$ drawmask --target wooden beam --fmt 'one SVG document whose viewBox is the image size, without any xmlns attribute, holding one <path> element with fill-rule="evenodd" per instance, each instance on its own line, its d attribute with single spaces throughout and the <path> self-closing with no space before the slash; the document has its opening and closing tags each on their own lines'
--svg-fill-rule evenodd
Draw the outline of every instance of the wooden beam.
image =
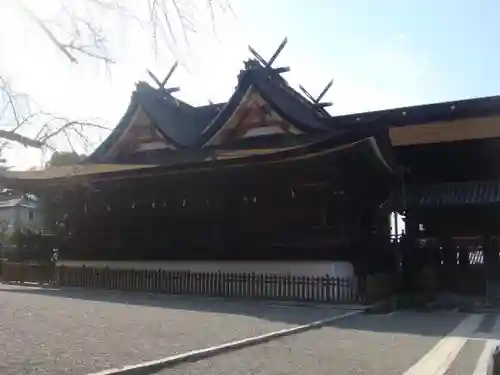
<svg viewBox="0 0 500 375">
<path fill-rule="evenodd" d="M 333 103 L 329 102 L 325 102 L 323 103 L 313 103 L 312 105 L 317 108 L 323 108 L 328 107 L 333 105 Z"/>
<path fill-rule="evenodd" d="M 326 94 L 333 84 L 333 78 L 325 87 L 318 97 L 315 100 L 318 104 L 324 96 Z"/>
<path fill-rule="evenodd" d="M 475 118 L 445 122 L 440 122 L 417 125 L 400 126 L 390 128 L 389 132 L 392 145 L 397 146 L 405 146 L 421 144 L 452 142 L 476 139 L 495 138 L 500 138 L 500 115 L 495 117 Z"/>
<path fill-rule="evenodd" d="M 283 41 L 281 43 L 278 48 L 270 59 L 269 61 L 269 65 L 271 66 L 286 45 L 288 41 L 287 37 L 285 37 Z"/>
<path fill-rule="evenodd" d="M 290 71 L 290 67 L 279 67 L 281 68 L 276 68 L 272 69 L 275 73 L 279 74 L 288 72 Z"/>
<path fill-rule="evenodd" d="M 174 87 L 170 88 L 164 88 L 163 91 L 169 94 L 172 93 L 180 91 L 180 88 L 178 87 Z"/>
</svg>

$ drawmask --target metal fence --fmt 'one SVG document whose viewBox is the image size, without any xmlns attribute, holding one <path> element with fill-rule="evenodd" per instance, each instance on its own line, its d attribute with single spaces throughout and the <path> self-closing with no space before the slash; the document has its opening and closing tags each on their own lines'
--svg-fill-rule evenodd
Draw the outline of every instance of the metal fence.
<svg viewBox="0 0 500 375">
<path fill-rule="evenodd" d="M 227 297 L 309 301 L 337 303 L 362 303 L 363 299 L 355 279 L 326 276 L 318 277 L 283 275 L 273 275 L 245 273 L 200 272 L 157 270 L 128 270 L 86 267 L 69 267 L 61 266 L 56 268 L 55 283 L 59 285 L 89 287 L 159 293 L 196 295 Z"/>
</svg>

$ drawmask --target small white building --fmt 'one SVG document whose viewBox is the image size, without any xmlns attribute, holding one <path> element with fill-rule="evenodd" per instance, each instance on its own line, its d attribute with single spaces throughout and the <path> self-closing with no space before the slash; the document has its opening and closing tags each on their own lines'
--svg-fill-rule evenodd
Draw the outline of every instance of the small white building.
<svg viewBox="0 0 500 375">
<path fill-rule="evenodd" d="M 43 225 L 43 221 L 42 216 L 39 210 L 39 202 L 34 198 L 23 196 L 9 196 L 5 197 L 0 197 L 0 230 L 6 234 L 11 234 L 17 229 L 27 229 L 35 231 L 39 231 Z"/>
</svg>

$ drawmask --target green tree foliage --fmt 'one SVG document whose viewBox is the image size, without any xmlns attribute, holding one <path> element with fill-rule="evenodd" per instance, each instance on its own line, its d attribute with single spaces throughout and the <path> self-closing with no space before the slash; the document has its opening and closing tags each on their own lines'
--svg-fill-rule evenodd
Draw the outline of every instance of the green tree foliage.
<svg viewBox="0 0 500 375">
<path fill-rule="evenodd" d="M 77 164 L 84 160 L 85 156 L 78 154 L 75 152 L 54 152 L 50 160 L 47 162 L 46 167 L 64 166 Z"/>
</svg>

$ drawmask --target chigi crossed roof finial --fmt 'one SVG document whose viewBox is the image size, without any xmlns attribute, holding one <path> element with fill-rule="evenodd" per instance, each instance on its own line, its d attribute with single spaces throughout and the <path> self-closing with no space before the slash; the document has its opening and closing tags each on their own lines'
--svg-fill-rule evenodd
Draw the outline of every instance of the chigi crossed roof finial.
<svg viewBox="0 0 500 375">
<path fill-rule="evenodd" d="M 278 47 L 277 49 L 270 59 L 267 61 L 254 49 L 250 46 L 248 47 L 250 51 L 255 57 L 258 62 L 264 67 L 272 70 L 279 74 L 282 73 L 287 72 L 291 69 L 289 67 L 273 68 L 272 69 L 272 65 L 282 51 L 286 45 L 288 41 L 287 37 L 284 38 L 284 39 Z"/>
<path fill-rule="evenodd" d="M 320 102 L 321 100 L 329 90 L 333 84 L 333 79 L 328 82 L 328 83 L 319 95 L 315 98 L 301 85 L 299 85 L 300 90 L 304 93 L 307 98 L 312 102 L 313 106 L 317 107 L 318 108 L 322 108 L 327 107 L 332 105 L 332 103 L 326 102 L 322 103 Z"/>
<path fill-rule="evenodd" d="M 159 80 L 152 72 L 148 70 L 149 75 L 158 86 L 158 89 L 166 93 L 171 93 L 179 91 L 181 89 L 178 87 L 166 88 L 165 86 L 166 84 L 173 74 L 178 66 L 178 62 L 176 61 L 173 65 L 168 73 L 162 81 Z"/>
</svg>

